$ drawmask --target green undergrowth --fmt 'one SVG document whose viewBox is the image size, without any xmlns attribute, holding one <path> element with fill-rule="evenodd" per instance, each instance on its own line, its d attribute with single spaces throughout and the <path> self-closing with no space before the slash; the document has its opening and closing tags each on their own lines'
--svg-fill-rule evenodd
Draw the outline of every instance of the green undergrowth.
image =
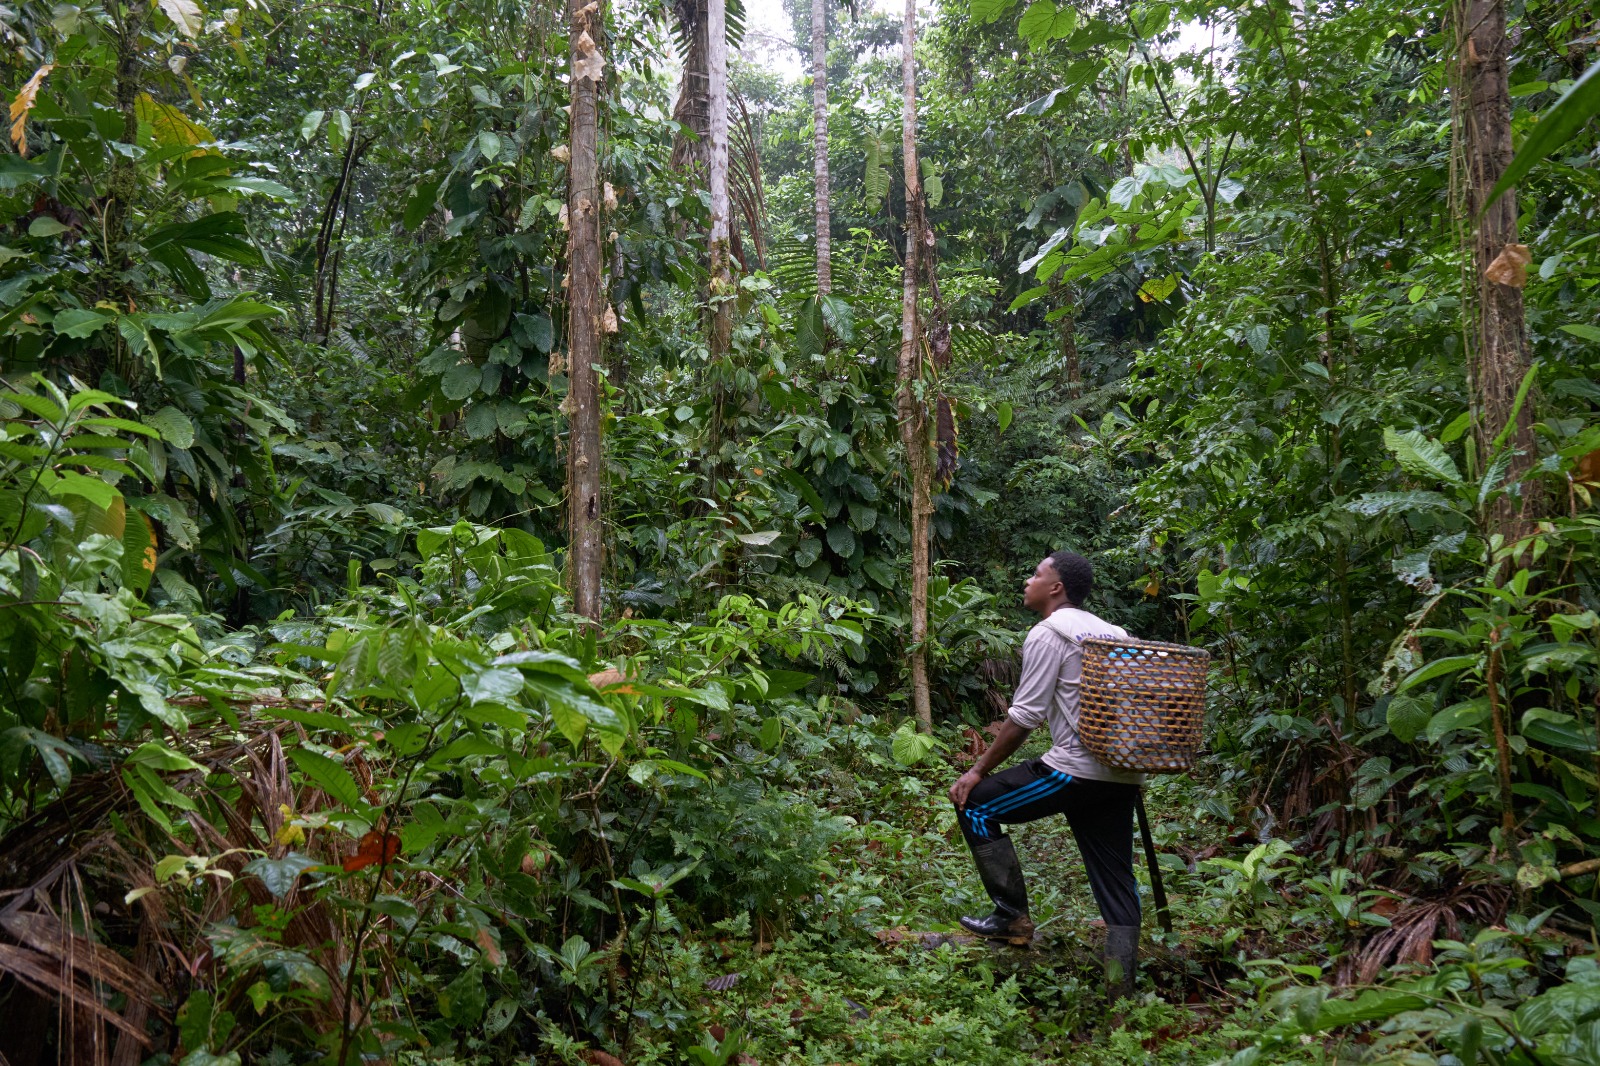
<svg viewBox="0 0 1600 1066">
<path fill-rule="evenodd" d="M 1506 924 L 1465 931 L 1466 940 L 1438 939 L 1434 963 L 1388 968 L 1373 986 L 1348 981 L 1348 962 L 1389 925 L 1381 892 L 1358 892 L 1351 876 L 1285 878 L 1302 863 L 1292 843 L 1233 824 L 1234 806 L 1218 788 L 1193 778 L 1153 782 L 1149 801 L 1174 931 L 1160 930 L 1142 854 L 1135 862 L 1146 910 L 1139 984 L 1134 997 L 1107 1007 L 1098 963 L 1104 933 L 1068 825 L 1059 817 L 1012 829 L 1027 871 L 1039 936 L 1028 950 L 990 946 L 962 937 L 955 918 L 988 905 L 941 787 L 953 772 L 941 763 L 880 781 L 874 801 L 863 806 L 862 779 L 841 796 L 820 773 L 816 801 L 846 825 L 817 863 L 821 888 L 782 931 L 763 928 L 743 914 L 701 930 L 686 930 L 660 911 L 658 946 L 639 961 L 625 1057 L 629 1063 L 885 1064 L 942 1061 L 965 1063 L 1343 1063 L 1347 1062 L 1591 1064 L 1600 1046 L 1593 1038 L 1600 986 L 1593 953 L 1572 937 L 1542 928 L 1545 915 L 1507 917 Z M 572 1063 L 587 1062 L 578 1046 L 550 1033 L 549 1046 Z"/>
<path fill-rule="evenodd" d="M 708 1062 L 888 1064 L 939 1061 L 968 1063 L 1057 1062 L 1210 1062 L 1227 1054 L 1213 1007 L 1186 1003 L 1191 986 L 1174 938 L 1155 933 L 1145 952 L 1153 958 L 1137 995 L 1113 1013 L 1106 1009 L 1098 960 L 1103 931 L 1066 823 L 1056 818 L 1014 830 L 1032 881 L 1033 909 L 1041 934 L 1029 950 L 988 946 L 961 935 L 956 916 L 986 910 L 988 904 L 943 793 L 944 767 L 884 782 L 874 811 L 835 809 L 851 823 L 820 860 L 822 888 L 795 916 L 796 930 L 770 937 L 743 914 L 703 931 L 679 930 L 641 962 L 629 1063 L 682 1062 L 686 1038 L 700 1041 L 686 1052 Z M 1200 917 L 1186 901 L 1178 902 L 1178 921 L 1193 924 Z M 1154 914 L 1147 904 L 1147 930 L 1155 930 Z"/>
</svg>

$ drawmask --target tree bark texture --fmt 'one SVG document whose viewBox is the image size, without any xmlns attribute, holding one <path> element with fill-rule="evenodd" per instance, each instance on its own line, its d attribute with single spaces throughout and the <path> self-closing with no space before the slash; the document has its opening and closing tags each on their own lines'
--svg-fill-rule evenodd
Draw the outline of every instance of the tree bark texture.
<svg viewBox="0 0 1600 1066">
<path fill-rule="evenodd" d="M 603 19 L 598 4 L 569 0 L 571 77 L 570 150 L 568 185 L 569 256 L 568 305 L 569 390 L 566 402 L 569 430 L 567 462 L 569 542 L 567 572 L 575 612 L 598 623 L 601 615 L 601 582 L 603 558 L 601 417 L 598 366 L 602 359 L 601 208 L 598 151 L 598 96 L 604 68 L 598 42 L 603 36 Z"/>
<path fill-rule="evenodd" d="M 1464 97 L 1459 115 L 1463 137 L 1467 222 L 1472 228 L 1472 264 L 1476 321 L 1475 351 L 1468 364 L 1475 407 L 1475 436 L 1481 463 L 1488 464 L 1495 440 L 1511 420 L 1516 396 L 1530 363 L 1524 333 L 1523 287 L 1529 250 L 1518 241 L 1515 189 L 1509 190 L 1485 210 L 1486 198 L 1514 158 L 1508 83 L 1509 51 L 1504 0 L 1462 0 L 1457 4 L 1459 85 Z M 1509 541 L 1520 535 L 1541 508 L 1533 485 L 1527 485 L 1520 509 L 1514 499 L 1503 497 L 1490 514 L 1491 532 L 1500 532 Z M 1537 458 L 1531 405 L 1523 404 L 1507 442 L 1518 452 L 1508 470 L 1513 481 L 1530 470 Z"/>
<path fill-rule="evenodd" d="M 827 0 L 812 0 L 811 25 L 814 131 L 815 234 L 818 295 L 831 293 L 831 234 L 828 111 L 826 63 L 827 47 L 826 20 Z"/>
<path fill-rule="evenodd" d="M 708 70 L 709 36 L 709 0 L 674 0 L 677 19 L 687 38 L 679 96 L 674 106 L 673 119 L 693 133 L 694 137 L 676 136 L 671 162 L 674 166 L 683 167 L 695 163 L 703 164 L 707 161 L 709 130 L 709 75 Z"/>
<path fill-rule="evenodd" d="M 725 0 L 707 0 L 707 59 L 709 111 L 708 178 L 711 218 L 709 247 L 711 311 L 712 325 L 709 351 L 714 362 L 722 359 L 728 352 L 731 334 L 731 274 L 729 258 L 729 202 L 728 179 L 729 156 L 728 65 Z"/>
<path fill-rule="evenodd" d="M 918 313 L 918 279 L 925 226 L 917 142 L 916 81 L 914 52 L 916 32 L 916 0 L 906 0 L 902 39 L 902 76 L 903 98 L 902 132 L 906 213 L 906 245 L 902 301 L 902 331 L 898 367 L 898 417 L 912 491 L 911 641 L 914 648 L 910 662 L 913 711 L 923 732 L 931 732 L 931 706 L 925 644 L 928 635 L 929 529 L 932 510 L 931 493 L 932 466 L 927 431 L 927 407 L 918 387 L 922 382 L 921 334 Z"/>
</svg>

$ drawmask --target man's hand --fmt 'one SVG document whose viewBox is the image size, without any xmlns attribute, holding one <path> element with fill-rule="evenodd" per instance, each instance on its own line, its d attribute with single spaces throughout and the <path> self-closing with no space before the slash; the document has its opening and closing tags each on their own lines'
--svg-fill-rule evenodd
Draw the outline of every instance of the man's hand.
<svg viewBox="0 0 1600 1066">
<path fill-rule="evenodd" d="M 994 742 L 982 753 L 972 767 L 961 776 L 949 789 L 950 798 L 958 810 L 964 810 L 969 794 L 984 777 L 1011 756 L 1027 738 L 1029 731 L 1007 717 L 1002 722 L 996 734 Z"/>
<path fill-rule="evenodd" d="M 969 770 L 960 776 L 949 789 L 949 794 L 953 803 L 958 810 L 964 810 L 969 795 L 973 789 L 983 780 L 983 776 L 974 770 Z"/>
</svg>

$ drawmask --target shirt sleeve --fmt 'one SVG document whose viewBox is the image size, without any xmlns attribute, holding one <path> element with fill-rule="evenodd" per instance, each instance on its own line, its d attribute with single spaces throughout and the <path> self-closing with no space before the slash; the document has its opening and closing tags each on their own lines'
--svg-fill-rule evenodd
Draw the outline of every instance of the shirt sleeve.
<svg viewBox="0 0 1600 1066">
<path fill-rule="evenodd" d="M 1045 723 L 1055 694 L 1056 683 L 1061 664 L 1062 640 L 1041 629 L 1034 629 L 1023 643 L 1021 674 L 1006 715 L 1017 725 L 1025 729 L 1032 730 Z"/>
</svg>

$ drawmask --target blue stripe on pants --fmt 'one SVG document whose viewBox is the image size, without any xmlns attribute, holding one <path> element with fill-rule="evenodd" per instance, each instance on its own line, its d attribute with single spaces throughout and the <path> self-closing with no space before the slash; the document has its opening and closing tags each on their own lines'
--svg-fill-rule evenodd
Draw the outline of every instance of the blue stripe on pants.
<svg viewBox="0 0 1600 1066">
<path fill-rule="evenodd" d="M 1044 799 L 1072 782 L 1071 776 L 1055 770 L 1050 770 L 1049 775 L 1012 792 L 1005 793 L 989 803 L 970 807 L 961 813 L 969 820 L 973 834 L 985 838 L 991 838 L 995 835 L 992 823 L 993 819 L 1016 810 L 1028 804 Z"/>
</svg>

